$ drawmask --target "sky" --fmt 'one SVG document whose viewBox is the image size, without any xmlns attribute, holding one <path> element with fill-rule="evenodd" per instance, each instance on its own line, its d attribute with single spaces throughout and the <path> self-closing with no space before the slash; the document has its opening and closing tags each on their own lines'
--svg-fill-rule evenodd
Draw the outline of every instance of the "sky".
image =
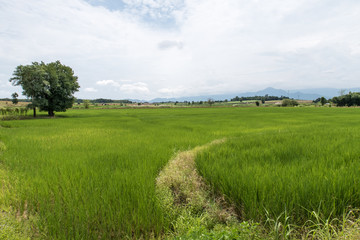
<svg viewBox="0 0 360 240">
<path fill-rule="evenodd" d="M 141 99 L 148 100 L 159 97 L 173 97 L 224 94 L 261 90 L 268 87 L 280 88 L 287 90 L 313 88 L 343 88 L 360 87 L 360 0 L 173 0 L 0 0 L 0 97 L 10 97 L 13 92 L 21 93 L 21 88 L 12 86 L 9 81 L 16 66 L 43 61 L 47 63 L 58 60 L 63 64 L 71 67 L 78 78 L 81 90 L 74 95 L 78 98 L 89 99 L 101 98 L 122 99 Z"/>
</svg>

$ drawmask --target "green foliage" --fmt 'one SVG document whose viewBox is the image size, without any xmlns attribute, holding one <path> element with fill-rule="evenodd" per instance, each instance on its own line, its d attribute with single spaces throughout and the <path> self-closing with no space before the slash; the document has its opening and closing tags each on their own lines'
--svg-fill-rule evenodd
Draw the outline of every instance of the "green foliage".
<svg viewBox="0 0 360 240">
<path fill-rule="evenodd" d="M 18 102 L 18 98 L 17 100 L 18 94 L 16 92 L 11 95 L 12 97 L 12 102 L 15 106 Z"/>
<path fill-rule="evenodd" d="M 321 105 L 324 106 L 325 104 L 326 102 L 327 104 L 327 100 L 323 97 L 321 97 L 320 100 Z"/>
<path fill-rule="evenodd" d="M 84 108 L 87 109 L 89 108 L 90 104 L 90 100 L 83 100 Z"/>
<path fill-rule="evenodd" d="M 227 226 L 221 225 L 217 225 L 213 228 L 209 229 L 204 226 L 201 221 L 190 221 L 185 222 L 184 230 L 185 228 L 186 230 L 184 234 L 170 238 L 176 240 L 187 240 L 202 239 L 206 240 L 211 239 L 231 239 L 235 240 L 264 239 L 260 228 L 255 224 L 248 222 L 243 222 L 235 224 L 231 224 Z"/>
<path fill-rule="evenodd" d="M 32 99 L 32 105 L 35 107 L 39 107 L 41 111 L 48 111 L 49 116 L 54 116 L 54 111 L 61 112 L 66 111 L 66 109 L 71 107 L 75 99 L 73 96 L 74 92 L 78 91 L 79 87 L 76 76 L 74 76 L 73 70 L 69 67 L 61 64 L 59 60 L 48 64 L 35 62 L 30 65 L 18 65 L 13 74 L 14 77 L 9 80 L 13 85 L 18 86 L 18 85 L 22 86 L 24 95 Z"/>
<path fill-rule="evenodd" d="M 95 99 L 90 102 L 95 103 L 126 103 L 124 104 L 128 103 L 132 103 L 132 101 L 128 100 L 119 100 L 105 99 L 101 98 L 99 99 Z M 81 99 L 78 100 L 81 101 Z"/>
<path fill-rule="evenodd" d="M 298 106 L 299 104 L 296 100 L 292 99 L 283 99 L 282 102 L 282 106 L 285 107 L 291 107 Z"/>
<path fill-rule="evenodd" d="M 332 101 L 334 103 L 338 106 L 349 106 L 347 107 L 354 106 L 360 106 L 360 92 L 350 92 L 350 93 L 336 97 L 333 98 Z"/>
<path fill-rule="evenodd" d="M 211 107 L 215 102 L 213 99 L 209 98 L 207 102 Z"/>
</svg>

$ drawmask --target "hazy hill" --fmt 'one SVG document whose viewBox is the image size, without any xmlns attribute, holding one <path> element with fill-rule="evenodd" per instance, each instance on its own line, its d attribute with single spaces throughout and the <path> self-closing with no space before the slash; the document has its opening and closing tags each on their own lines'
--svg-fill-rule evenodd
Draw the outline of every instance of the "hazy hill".
<svg viewBox="0 0 360 240">
<path fill-rule="evenodd" d="M 183 97 L 173 98 L 156 98 L 149 101 L 150 102 L 167 102 L 171 101 L 173 102 L 177 101 L 181 102 L 186 101 L 206 101 L 210 98 L 214 100 L 223 100 L 227 99 L 229 100 L 237 96 L 241 97 L 258 96 L 264 96 L 267 94 L 270 96 L 285 96 L 296 99 L 307 100 L 314 100 L 320 97 L 331 98 L 339 95 L 342 89 L 328 88 L 300 89 L 302 90 L 291 90 L 287 91 L 282 89 L 277 89 L 269 87 L 269 88 L 254 92 L 248 92 L 225 94 L 214 95 L 194 96 Z M 359 92 L 360 88 L 353 88 L 349 89 L 344 89 L 345 93 L 347 93 L 350 91 L 355 92 Z"/>
</svg>

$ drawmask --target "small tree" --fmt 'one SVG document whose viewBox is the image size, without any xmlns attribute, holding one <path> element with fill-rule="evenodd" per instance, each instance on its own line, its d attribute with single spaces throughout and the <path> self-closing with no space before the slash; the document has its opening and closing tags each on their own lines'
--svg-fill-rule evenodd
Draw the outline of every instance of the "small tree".
<svg viewBox="0 0 360 240">
<path fill-rule="evenodd" d="M 84 104 L 84 108 L 87 109 L 89 108 L 90 104 L 90 100 L 85 100 L 83 102 Z"/>
<path fill-rule="evenodd" d="M 210 107 L 214 104 L 214 100 L 211 98 L 209 98 L 208 101 L 207 101 L 210 106 Z"/>
<path fill-rule="evenodd" d="M 323 97 L 321 97 L 320 100 L 321 105 L 324 106 L 325 104 L 326 102 L 327 104 L 327 100 Z"/>
<path fill-rule="evenodd" d="M 15 91 L 11 96 L 12 96 L 12 102 L 15 106 L 18 102 L 18 98 L 17 100 L 18 95 Z"/>
<path fill-rule="evenodd" d="M 256 103 L 256 106 L 259 106 L 260 105 L 259 101 L 254 102 Z"/>
<path fill-rule="evenodd" d="M 283 99 L 282 104 L 283 107 L 292 106 L 298 106 L 299 104 L 296 100 L 292 99 Z"/>
</svg>

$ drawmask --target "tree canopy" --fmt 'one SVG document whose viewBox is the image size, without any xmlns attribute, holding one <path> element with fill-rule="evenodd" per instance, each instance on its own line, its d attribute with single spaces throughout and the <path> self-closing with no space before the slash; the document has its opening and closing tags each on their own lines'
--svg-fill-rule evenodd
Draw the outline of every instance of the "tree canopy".
<svg viewBox="0 0 360 240">
<path fill-rule="evenodd" d="M 12 103 L 15 105 L 19 102 L 17 98 L 18 96 L 18 95 L 16 92 L 11 95 L 12 97 Z"/>
<path fill-rule="evenodd" d="M 20 85 L 23 89 L 23 95 L 24 95 L 32 99 L 32 106 L 34 109 L 34 117 L 36 114 L 35 110 L 37 106 L 42 111 L 47 111 L 50 116 L 54 116 L 54 111 L 61 112 L 66 111 L 66 109 L 72 107 L 75 99 L 73 95 L 80 87 L 77 81 L 78 77 L 74 75 L 73 70 L 69 67 L 61 64 L 59 60 L 48 64 L 35 62 L 30 65 L 21 65 L 17 66 L 10 81 L 15 86 Z"/>
<path fill-rule="evenodd" d="M 332 102 L 334 103 L 338 106 L 360 106 L 360 92 L 349 92 L 348 94 L 339 96 L 337 97 L 332 98 Z"/>
</svg>

